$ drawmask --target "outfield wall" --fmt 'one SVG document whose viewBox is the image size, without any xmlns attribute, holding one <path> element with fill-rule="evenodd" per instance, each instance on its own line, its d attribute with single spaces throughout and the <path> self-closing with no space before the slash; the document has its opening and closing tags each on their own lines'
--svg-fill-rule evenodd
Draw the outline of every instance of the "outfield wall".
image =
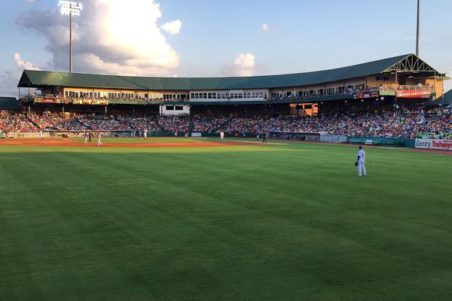
<svg viewBox="0 0 452 301">
<path fill-rule="evenodd" d="M 40 133 L 31 133 L 13 132 L 9 132 L 7 133 L 0 133 L 0 138 L 16 138 L 33 139 L 37 139 L 41 138 L 41 137 Z M 43 138 L 49 138 L 50 136 L 51 135 L 47 132 L 44 132 L 43 134 Z"/>
<path fill-rule="evenodd" d="M 336 135 L 327 135 L 311 133 L 287 133 L 273 132 L 267 134 L 267 138 L 281 140 L 320 142 L 338 144 L 343 143 L 365 145 L 403 147 L 420 149 L 435 150 L 452 151 L 452 140 L 444 139 L 418 139 L 396 138 L 372 137 L 356 137 Z M 98 132 L 102 132 L 105 137 L 143 137 L 143 133 L 139 131 L 88 131 L 94 133 L 94 138 Z M 84 137 L 84 131 L 45 131 L 42 138 L 57 137 Z M 0 139 L 11 138 L 40 138 L 40 133 L 0 133 Z M 147 137 L 184 137 L 187 133 L 180 132 L 176 133 L 159 131 L 160 132 L 149 132 Z M 190 137 L 219 137 L 219 133 L 202 133 L 191 133 Z M 242 133 L 232 137 L 253 138 L 257 138 L 256 133 Z M 262 134 L 258 136 L 262 139 Z"/>
<path fill-rule="evenodd" d="M 399 138 L 395 138 L 373 137 L 353 137 L 349 136 L 347 139 L 347 143 L 352 144 L 369 145 L 386 146 L 409 147 L 414 147 L 414 139 Z"/>
</svg>

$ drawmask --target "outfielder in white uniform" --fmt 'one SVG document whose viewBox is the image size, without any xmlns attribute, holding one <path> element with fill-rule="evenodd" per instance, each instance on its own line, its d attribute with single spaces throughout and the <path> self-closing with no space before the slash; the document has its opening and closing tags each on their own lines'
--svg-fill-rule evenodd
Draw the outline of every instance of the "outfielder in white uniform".
<svg viewBox="0 0 452 301">
<path fill-rule="evenodd" d="M 221 131 L 220 134 L 220 140 L 224 140 L 224 135 L 225 135 L 223 131 Z"/>
<path fill-rule="evenodd" d="M 357 160 L 358 176 L 366 176 L 365 159 L 365 152 L 362 147 L 363 146 L 359 146 L 359 150 L 357 154 Z"/>
<path fill-rule="evenodd" d="M 100 131 L 98 134 L 98 140 L 97 145 L 99 146 L 103 146 L 103 144 L 101 140 L 102 138 L 102 134 Z"/>
</svg>

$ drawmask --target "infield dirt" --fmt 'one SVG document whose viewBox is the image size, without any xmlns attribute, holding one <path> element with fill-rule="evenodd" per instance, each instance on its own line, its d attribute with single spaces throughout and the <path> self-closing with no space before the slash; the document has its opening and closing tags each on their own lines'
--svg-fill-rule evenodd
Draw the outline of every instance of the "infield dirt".
<svg viewBox="0 0 452 301">
<path fill-rule="evenodd" d="M 227 142 L 203 141 L 190 141 L 181 139 L 180 141 L 174 142 L 163 142 L 157 140 L 153 142 L 149 141 L 135 142 L 130 143 L 126 142 L 110 142 L 107 140 L 102 140 L 103 146 L 97 146 L 97 141 L 95 138 L 92 142 L 86 143 L 70 139 L 57 138 L 40 140 L 41 139 L 27 139 L 14 139 L 0 140 L 0 145 L 15 146 L 40 146 L 47 147 L 51 146 L 62 147 L 95 147 L 118 148 L 157 148 L 161 147 L 188 148 L 221 147 L 228 146 L 233 146 L 246 145 L 245 143 L 229 141 Z"/>
</svg>

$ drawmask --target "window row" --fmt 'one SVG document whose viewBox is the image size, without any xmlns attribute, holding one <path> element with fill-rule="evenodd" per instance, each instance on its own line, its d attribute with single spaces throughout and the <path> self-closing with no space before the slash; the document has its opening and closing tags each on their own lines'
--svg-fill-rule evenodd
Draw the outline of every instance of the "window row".
<svg viewBox="0 0 452 301">
<path fill-rule="evenodd" d="M 365 86 L 364 84 L 360 84 L 356 85 L 352 85 L 326 88 L 297 91 L 283 91 L 273 92 L 272 95 L 273 98 L 280 98 L 301 97 L 317 96 L 328 95 L 347 94 L 351 94 L 355 92 L 364 90 Z"/>
<path fill-rule="evenodd" d="M 77 98 L 100 99 L 140 99 L 144 100 L 151 99 L 161 99 L 161 95 L 157 94 L 153 94 L 123 93 L 98 92 L 87 92 L 69 91 L 65 91 L 64 97 L 69 98 Z"/>
<path fill-rule="evenodd" d="M 184 107 L 182 106 L 167 106 L 164 108 L 168 111 L 183 111 L 184 109 Z"/>
<path fill-rule="evenodd" d="M 164 100 L 187 100 L 189 96 L 188 94 L 164 94 L 163 97 Z"/>
<path fill-rule="evenodd" d="M 266 97 L 266 93 L 262 91 L 231 91 L 229 92 L 200 92 L 196 93 L 196 92 L 190 94 L 192 100 L 193 99 L 265 99 Z"/>
</svg>

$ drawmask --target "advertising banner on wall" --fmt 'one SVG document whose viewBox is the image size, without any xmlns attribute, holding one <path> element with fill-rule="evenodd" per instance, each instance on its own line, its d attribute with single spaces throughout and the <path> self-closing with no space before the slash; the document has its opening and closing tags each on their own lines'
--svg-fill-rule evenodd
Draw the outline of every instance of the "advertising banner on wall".
<svg viewBox="0 0 452 301">
<path fill-rule="evenodd" d="M 370 92 L 357 92 L 355 95 L 355 99 L 360 99 L 377 98 L 379 96 L 379 92 L 377 91 L 372 91 Z"/>
<path fill-rule="evenodd" d="M 415 142 L 415 148 L 422 149 L 443 150 L 452 151 L 452 140 L 438 139 L 416 139 Z"/>
<path fill-rule="evenodd" d="M 397 97 L 400 98 L 411 98 L 415 99 L 424 98 L 429 98 L 431 97 L 431 93 L 430 91 L 420 90 L 401 90 L 397 91 Z"/>
<path fill-rule="evenodd" d="M 55 104 L 65 104 L 69 103 L 69 101 L 65 99 L 61 99 L 56 97 L 36 97 L 35 99 L 34 97 L 34 102 L 37 103 Z"/>
</svg>

